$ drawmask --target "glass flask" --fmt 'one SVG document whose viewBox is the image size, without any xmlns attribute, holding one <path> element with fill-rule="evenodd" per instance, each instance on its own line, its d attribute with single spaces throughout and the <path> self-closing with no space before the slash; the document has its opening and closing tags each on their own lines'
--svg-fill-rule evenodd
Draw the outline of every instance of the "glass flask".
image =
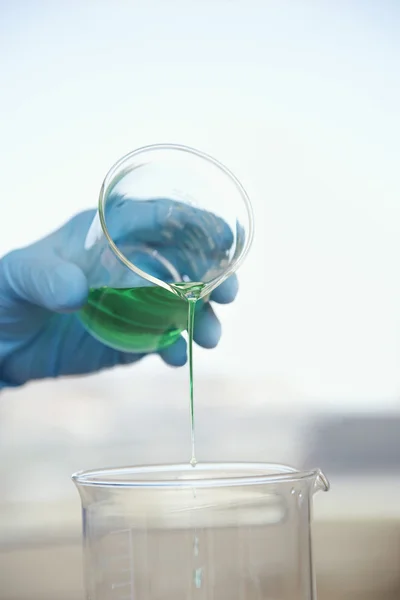
<svg viewBox="0 0 400 600">
<path fill-rule="evenodd" d="M 83 249 L 77 249 L 77 261 L 86 275 L 90 287 L 88 302 L 79 315 L 84 326 L 100 341 L 118 350 L 133 352 L 152 352 L 162 350 L 175 342 L 187 327 L 188 316 L 187 299 L 207 300 L 213 290 L 236 270 L 249 250 L 253 235 L 253 217 L 249 199 L 241 184 L 228 169 L 210 157 L 196 150 L 183 146 L 163 144 L 144 147 L 132 152 L 117 162 L 108 173 L 101 188 L 97 213 L 89 224 Z"/>
<path fill-rule="evenodd" d="M 73 477 L 82 499 L 86 588 L 87 600 L 315 600 L 310 529 L 312 496 L 318 490 L 328 491 L 329 483 L 319 470 L 300 472 L 287 466 L 264 464 L 231 464 L 178 465 L 114 469 L 80 473 Z"/>
</svg>

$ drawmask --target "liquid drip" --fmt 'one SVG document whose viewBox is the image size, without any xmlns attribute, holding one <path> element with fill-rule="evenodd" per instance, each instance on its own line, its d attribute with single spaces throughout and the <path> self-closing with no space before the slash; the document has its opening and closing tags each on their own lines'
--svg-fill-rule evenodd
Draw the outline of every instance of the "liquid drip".
<svg viewBox="0 0 400 600">
<path fill-rule="evenodd" d="M 188 351 L 189 373 L 189 383 L 190 405 L 190 419 L 191 441 L 191 458 L 190 463 L 194 468 L 197 463 L 195 444 L 195 427 L 194 404 L 194 390 L 193 367 L 193 344 L 194 326 L 196 303 L 196 299 L 188 298 Z"/>
<path fill-rule="evenodd" d="M 203 283 L 180 283 L 179 287 L 175 286 L 179 294 L 183 295 L 187 302 L 187 321 L 188 343 L 189 387 L 190 413 L 191 455 L 190 463 L 193 468 L 197 465 L 196 453 L 195 430 L 194 388 L 193 359 L 193 342 L 196 307 L 205 284 Z"/>
</svg>

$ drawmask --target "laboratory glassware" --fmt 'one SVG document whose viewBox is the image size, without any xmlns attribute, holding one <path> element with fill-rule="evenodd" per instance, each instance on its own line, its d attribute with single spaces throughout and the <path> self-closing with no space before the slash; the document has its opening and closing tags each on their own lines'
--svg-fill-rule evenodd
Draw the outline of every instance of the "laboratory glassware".
<svg viewBox="0 0 400 600">
<path fill-rule="evenodd" d="M 79 250 L 79 263 L 87 277 L 90 290 L 88 302 L 80 314 L 83 324 L 100 341 L 118 350 L 137 352 L 159 351 L 174 343 L 187 327 L 188 314 L 186 298 L 207 300 L 211 292 L 239 267 L 249 250 L 253 236 L 253 214 L 248 196 L 238 180 L 226 167 L 206 154 L 185 146 L 169 144 L 161 144 L 140 148 L 123 157 L 111 168 L 102 185 L 97 212 L 88 229 L 83 251 Z"/>
<path fill-rule="evenodd" d="M 282 465 L 237 463 L 219 464 L 157 466 L 110 469 L 79 473 L 73 476 L 82 501 L 86 591 L 89 600 L 316 600 L 315 592 L 310 529 L 312 496 L 317 491 L 330 489 L 325 476 L 318 470 L 303 472 Z"/>
</svg>

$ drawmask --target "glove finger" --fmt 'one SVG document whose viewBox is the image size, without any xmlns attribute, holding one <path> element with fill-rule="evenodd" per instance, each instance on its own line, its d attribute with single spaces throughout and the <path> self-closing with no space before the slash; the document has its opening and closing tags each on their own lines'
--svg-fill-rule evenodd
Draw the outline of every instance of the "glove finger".
<svg viewBox="0 0 400 600">
<path fill-rule="evenodd" d="M 226 304 L 230 303 L 234 301 L 237 295 L 239 286 L 237 277 L 236 275 L 232 275 L 213 291 L 210 299 L 220 304 Z"/>
<path fill-rule="evenodd" d="M 215 348 L 219 341 L 221 336 L 221 325 L 212 308 L 209 303 L 205 303 L 201 308 L 197 314 L 196 312 L 194 327 L 194 339 L 197 344 L 205 348 Z"/>
<path fill-rule="evenodd" d="M 201 346 L 205 348 L 213 348 L 217 345 L 221 335 L 221 326 L 210 305 L 206 302 L 196 314 L 195 321 L 194 341 Z M 187 357 L 187 344 L 184 338 L 180 337 L 174 344 L 159 353 L 161 357 L 168 365 L 177 367 L 182 366 L 186 363 Z"/>
<path fill-rule="evenodd" d="M 0 262 L 0 286 L 11 301 L 23 301 L 58 312 L 67 312 L 77 310 L 85 304 L 88 293 L 88 284 L 85 276 L 81 269 L 72 263 L 67 262 L 52 253 L 36 252 L 29 248 L 14 251 L 4 257 Z"/>
<path fill-rule="evenodd" d="M 164 362 L 171 366 L 178 367 L 182 366 L 186 363 L 187 357 L 187 345 L 185 339 L 181 336 L 174 344 L 163 350 L 159 354 Z"/>
</svg>

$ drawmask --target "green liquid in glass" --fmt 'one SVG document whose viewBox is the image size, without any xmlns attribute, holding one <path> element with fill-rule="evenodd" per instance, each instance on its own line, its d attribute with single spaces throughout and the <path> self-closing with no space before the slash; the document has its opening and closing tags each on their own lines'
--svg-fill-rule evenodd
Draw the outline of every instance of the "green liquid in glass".
<svg viewBox="0 0 400 600">
<path fill-rule="evenodd" d="M 176 295 L 158 286 L 146 286 L 134 288 L 117 288 L 105 287 L 90 289 L 87 303 L 80 313 L 80 317 L 84 325 L 93 336 L 110 347 L 121 351 L 142 353 L 157 352 L 173 344 L 179 337 L 182 332 L 187 329 L 188 315 L 187 301 L 183 298 Z"/>
</svg>

